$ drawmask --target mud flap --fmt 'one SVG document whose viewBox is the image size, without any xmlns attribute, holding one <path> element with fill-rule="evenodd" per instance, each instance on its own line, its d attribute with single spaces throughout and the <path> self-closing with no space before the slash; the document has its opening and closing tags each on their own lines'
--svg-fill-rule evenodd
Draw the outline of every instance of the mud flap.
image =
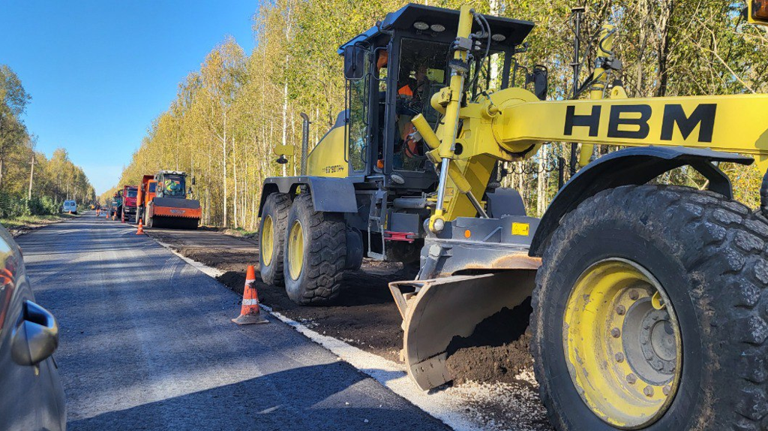
<svg viewBox="0 0 768 431">
<path fill-rule="evenodd" d="M 445 365 L 447 354 L 446 349 L 455 336 L 468 337 L 473 333 L 476 325 L 506 307 L 512 309 L 531 295 L 535 282 L 535 270 L 517 269 L 479 275 L 461 275 L 429 280 L 391 282 L 389 286 L 403 320 L 404 344 L 402 353 L 409 375 L 421 389 L 428 390 L 453 380 Z"/>
</svg>

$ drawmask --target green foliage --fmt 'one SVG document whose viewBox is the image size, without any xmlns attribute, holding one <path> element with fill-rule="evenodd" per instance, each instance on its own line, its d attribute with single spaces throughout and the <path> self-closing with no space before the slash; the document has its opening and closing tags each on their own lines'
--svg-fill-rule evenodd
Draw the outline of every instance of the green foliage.
<svg viewBox="0 0 768 431">
<path fill-rule="evenodd" d="M 47 196 L 41 198 L 35 197 L 31 199 L 18 195 L 0 192 L 0 219 L 8 219 L 28 216 L 51 215 L 60 213 L 61 203 L 55 201 L 51 198 Z"/>
</svg>

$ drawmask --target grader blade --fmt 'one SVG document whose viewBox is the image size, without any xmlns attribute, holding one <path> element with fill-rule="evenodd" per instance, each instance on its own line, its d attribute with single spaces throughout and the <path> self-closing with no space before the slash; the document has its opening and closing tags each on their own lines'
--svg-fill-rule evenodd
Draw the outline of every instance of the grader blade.
<svg viewBox="0 0 768 431">
<path fill-rule="evenodd" d="M 439 386 L 454 379 L 446 368 L 447 348 L 454 337 L 469 337 L 479 323 L 506 307 L 512 309 L 531 295 L 535 282 L 535 270 L 509 270 L 500 272 L 478 275 L 462 275 L 430 280 L 403 281 L 390 283 L 390 289 L 403 319 L 404 343 L 402 354 L 409 374 L 422 390 L 426 390 Z"/>
</svg>

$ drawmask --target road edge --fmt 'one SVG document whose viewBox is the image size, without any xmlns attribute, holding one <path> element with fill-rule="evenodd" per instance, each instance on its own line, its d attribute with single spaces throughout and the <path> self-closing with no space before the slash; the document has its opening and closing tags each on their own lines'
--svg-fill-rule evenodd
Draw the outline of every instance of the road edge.
<svg viewBox="0 0 768 431">
<path fill-rule="evenodd" d="M 459 401 L 440 391 L 430 393 L 422 391 L 408 378 L 404 366 L 371 353 L 362 350 L 338 339 L 318 333 L 306 326 L 275 311 L 270 307 L 260 304 L 260 308 L 276 319 L 289 326 L 309 339 L 324 348 L 391 391 L 409 402 L 430 416 L 442 422 L 451 428 L 458 431 L 465 431 L 484 430 L 483 426 L 462 413 L 463 408 Z M 232 290 L 220 283 L 216 278 L 224 272 L 184 256 L 175 250 L 169 245 L 147 235 L 160 246 L 166 249 L 199 271 L 213 279 L 223 287 L 230 291 Z"/>
</svg>

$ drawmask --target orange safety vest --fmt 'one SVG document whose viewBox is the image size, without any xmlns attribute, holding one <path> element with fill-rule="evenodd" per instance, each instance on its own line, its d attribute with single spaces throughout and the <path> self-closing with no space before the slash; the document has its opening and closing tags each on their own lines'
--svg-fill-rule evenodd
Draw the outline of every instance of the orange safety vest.
<svg viewBox="0 0 768 431">
<path fill-rule="evenodd" d="M 403 95 L 413 97 L 414 95 L 413 91 L 410 87 L 409 85 L 405 85 L 398 90 L 398 95 Z"/>
</svg>

